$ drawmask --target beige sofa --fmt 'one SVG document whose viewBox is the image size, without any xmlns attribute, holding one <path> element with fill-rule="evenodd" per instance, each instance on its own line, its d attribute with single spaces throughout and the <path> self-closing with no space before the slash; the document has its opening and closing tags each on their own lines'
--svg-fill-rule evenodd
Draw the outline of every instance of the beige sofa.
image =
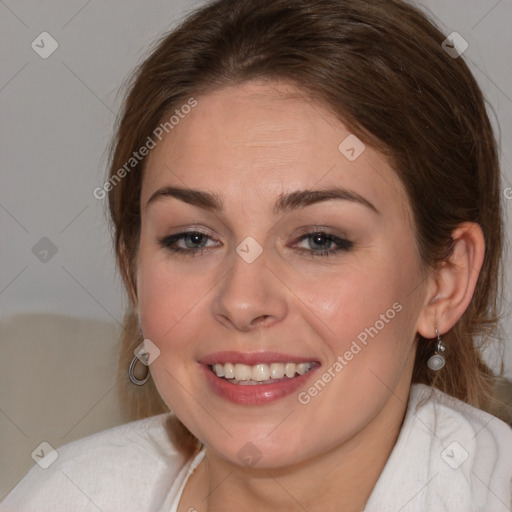
<svg viewBox="0 0 512 512">
<path fill-rule="evenodd" d="M 117 324 L 97 320 L 73 318 L 54 314 L 20 314 L 0 319 L 0 496 L 0 500 L 35 463 L 31 455 L 44 441 L 55 448 L 81 437 L 131 420 L 121 408 L 116 381 L 118 358 L 117 350 L 120 328 Z"/>
</svg>

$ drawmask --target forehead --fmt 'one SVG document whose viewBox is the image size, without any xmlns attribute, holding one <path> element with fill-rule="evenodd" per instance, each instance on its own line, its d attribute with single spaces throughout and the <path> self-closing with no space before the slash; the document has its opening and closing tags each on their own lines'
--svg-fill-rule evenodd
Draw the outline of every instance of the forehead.
<svg viewBox="0 0 512 512">
<path fill-rule="evenodd" d="M 250 82 L 239 85 L 226 87 L 196 98 L 197 106 L 179 120 L 150 153 L 146 164 L 141 201 L 143 205 L 157 188 L 166 185 L 173 185 L 211 191 L 227 199 L 265 201 L 296 189 L 310 189 L 332 186 L 342 186 L 366 195 L 377 207 L 400 206 L 403 214 L 408 215 L 407 202 L 403 187 L 396 174 L 382 154 L 368 146 L 363 149 L 348 128 L 326 107 L 290 84 L 280 83 Z M 356 160 L 350 159 L 346 155 L 353 157 L 352 147 L 361 155 Z"/>
</svg>

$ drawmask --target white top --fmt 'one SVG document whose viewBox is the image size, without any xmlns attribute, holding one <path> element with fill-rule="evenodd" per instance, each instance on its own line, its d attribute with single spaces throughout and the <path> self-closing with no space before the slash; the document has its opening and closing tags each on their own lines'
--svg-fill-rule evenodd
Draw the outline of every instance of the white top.
<svg viewBox="0 0 512 512">
<path fill-rule="evenodd" d="M 503 422 L 492 416 L 425 385 L 415 384 L 411 388 L 409 403 L 402 428 L 394 448 L 365 508 L 365 512 L 496 512 L 511 512 L 512 458 L 512 429 Z M 116 427 L 65 445 L 57 449 L 58 457 L 46 470 L 42 468 L 53 454 L 47 454 L 8 495 L 0 505 L 1 512 L 175 512 L 188 478 L 204 456 L 204 449 L 186 461 L 171 443 L 165 431 L 165 414 Z"/>
</svg>

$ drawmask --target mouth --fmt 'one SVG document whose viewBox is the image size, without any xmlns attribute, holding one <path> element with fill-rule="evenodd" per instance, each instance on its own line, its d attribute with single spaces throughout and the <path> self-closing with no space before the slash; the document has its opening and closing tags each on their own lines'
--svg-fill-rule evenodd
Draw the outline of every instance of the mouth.
<svg viewBox="0 0 512 512">
<path fill-rule="evenodd" d="M 212 391 L 218 396 L 232 403 L 247 405 L 263 405 L 281 399 L 298 391 L 300 387 L 304 387 L 306 383 L 321 365 L 315 360 L 274 353 L 263 352 L 257 353 L 224 352 L 213 354 L 198 361 L 200 368 L 203 372 Z"/>
<path fill-rule="evenodd" d="M 315 362 L 289 362 L 285 363 L 271 363 L 269 364 L 261 363 L 251 366 L 246 364 L 236 363 L 216 363 L 209 366 L 212 372 L 219 378 L 223 379 L 230 384 L 239 385 L 266 385 L 273 384 L 295 378 L 306 374 L 315 366 Z"/>
</svg>

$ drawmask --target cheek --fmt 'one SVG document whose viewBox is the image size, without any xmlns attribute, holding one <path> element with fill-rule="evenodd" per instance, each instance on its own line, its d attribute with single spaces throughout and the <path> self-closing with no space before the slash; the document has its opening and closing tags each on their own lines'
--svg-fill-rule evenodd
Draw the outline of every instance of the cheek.
<svg viewBox="0 0 512 512">
<path fill-rule="evenodd" d="M 203 303 L 207 298 L 207 292 L 213 288 L 214 282 L 210 283 L 210 277 L 208 273 L 187 270 L 194 265 L 178 265 L 172 261 L 168 253 L 163 249 L 151 247 L 145 236 L 142 241 L 138 259 L 137 284 L 139 308 L 141 325 L 144 335 L 161 342 L 173 338 L 174 331 L 192 317 L 202 310 Z"/>
<path fill-rule="evenodd" d="M 311 282 L 306 285 L 297 283 L 298 293 L 306 306 L 303 311 L 329 346 L 331 358 L 335 358 L 349 351 L 357 354 L 357 358 L 361 360 L 372 357 L 379 358 L 383 364 L 395 365 L 397 354 L 404 352 L 404 358 L 408 348 L 414 339 L 416 319 L 419 303 L 415 298 L 411 284 L 418 273 L 417 261 L 396 260 L 391 254 L 388 261 L 376 261 L 362 269 L 351 266 L 315 282 Z M 363 352 L 367 352 L 364 357 L 359 357 Z M 349 352 L 348 357 L 353 358 Z M 366 350 L 371 346 L 372 350 Z"/>
<path fill-rule="evenodd" d="M 175 324 L 179 317 L 179 313 L 174 305 L 177 301 L 173 294 L 165 277 L 160 273 L 158 265 L 152 265 L 145 260 L 139 267 L 138 277 L 139 307 L 141 326 L 144 336 L 151 339 L 157 343 Z"/>
<path fill-rule="evenodd" d="M 142 253 L 138 273 L 139 307 L 140 322 L 144 338 L 151 340 L 160 350 L 159 355 L 151 365 L 152 378 L 162 398 L 169 408 L 187 416 L 187 395 L 183 393 L 183 383 L 187 383 L 187 375 L 193 371 L 194 361 L 187 352 L 190 348 L 194 333 L 193 325 L 197 325 L 195 315 L 205 314 L 201 310 L 201 295 L 205 293 L 194 282 L 198 278 L 189 278 L 169 269 L 169 265 L 160 261 L 153 255 L 146 256 Z"/>
<path fill-rule="evenodd" d="M 138 271 L 138 282 L 139 310 L 141 327 L 145 337 L 150 339 L 161 348 L 169 340 L 173 339 L 173 334 L 179 324 L 190 312 L 197 300 L 198 291 L 189 280 L 170 273 L 166 265 L 155 258 L 146 258 L 142 257 Z"/>
<path fill-rule="evenodd" d="M 364 270 L 348 267 L 333 275 L 327 275 L 308 286 L 297 285 L 302 288 L 300 295 L 315 314 L 324 321 L 326 327 L 338 335 L 348 334 L 347 330 L 352 326 L 358 326 L 365 327 L 369 322 L 373 323 L 379 318 L 379 314 L 385 312 L 395 302 L 397 293 L 396 284 L 389 272 L 373 272 L 369 269 Z"/>
</svg>

